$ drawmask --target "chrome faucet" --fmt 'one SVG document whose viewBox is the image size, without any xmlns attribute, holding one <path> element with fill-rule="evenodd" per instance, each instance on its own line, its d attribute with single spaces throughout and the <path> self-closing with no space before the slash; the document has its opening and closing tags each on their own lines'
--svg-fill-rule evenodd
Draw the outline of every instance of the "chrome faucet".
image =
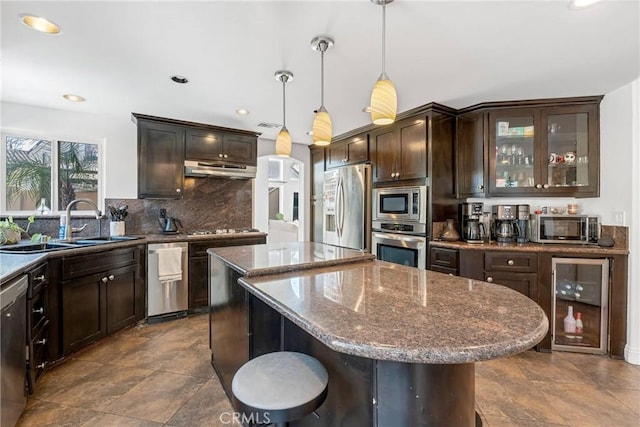
<svg viewBox="0 0 640 427">
<path fill-rule="evenodd" d="M 72 241 L 72 234 L 71 223 L 70 219 L 71 207 L 80 202 L 88 203 L 94 210 L 97 220 L 100 220 L 102 218 L 102 214 L 98 207 L 92 200 L 88 199 L 80 198 L 82 199 L 76 199 L 72 201 L 67 205 L 66 210 L 65 235 L 64 241 Z"/>
</svg>

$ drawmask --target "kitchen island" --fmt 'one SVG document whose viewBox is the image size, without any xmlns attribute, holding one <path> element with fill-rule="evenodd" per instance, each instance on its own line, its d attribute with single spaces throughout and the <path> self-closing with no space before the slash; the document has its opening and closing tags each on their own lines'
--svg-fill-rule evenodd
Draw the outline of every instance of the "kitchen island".
<svg viewBox="0 0 640 427">
<path fill-rule="evenodd" d="M 268 352 L 281 350 L 298 351 L 312 355 L 322 362 L 329 372 L 329 395 L 318 411 L 320 418 L 308 417 L 291 425 L 386 426 L 390 425 L 471 426 L 476 424 L 475 405 L 475 362 L 513 355 L 532 347 L 547 333 L 548 322 L 543 310 L 530 299 L 506 287 L 373 260 L 358 252 L 315 243 L 298 242 L 275 248 L 267 245 L 210 249 L 211 333 L 212 362 L 229 396 L 232 375 L 248 360 Z M 313 256 L 327 250 L 340 251 L 340 256 L 315 260 Z"/>
</svg>

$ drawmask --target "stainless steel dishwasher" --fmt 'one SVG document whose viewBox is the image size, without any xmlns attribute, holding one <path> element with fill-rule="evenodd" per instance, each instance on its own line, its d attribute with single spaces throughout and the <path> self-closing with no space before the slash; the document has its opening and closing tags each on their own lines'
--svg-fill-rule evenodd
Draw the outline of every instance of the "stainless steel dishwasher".
<svg viewBox="0 0 640 427">
<path fill-rule="evenodd" d="M 188 246 L 187 242 L 177 242 L 173 243 L 166 243 L 152 244 L 148 245 L 147 254 L 147 293 L 148 297 L 147 312 L 149 322 L 153 322 L 173 318 L 182 317 L 186 316 L 188 308 Z M 181 273 L 180 278 L 173 280 L 162 280 L 159 276 L 159 259 L 161 250 L 179 248 L 181 255 Z"/>
<path fill-rule="evenodd" d="M 1 384 L 0 395 L 0 426 L 14 427 L 27 403 L 26 386 L 26 293 L 29 281 L 25 275 L 3 286 L 0 295 L 1 318 L 0 325 L 0 352 L 1 356 L 0 367 L 0 380 Z"/>
</svg>

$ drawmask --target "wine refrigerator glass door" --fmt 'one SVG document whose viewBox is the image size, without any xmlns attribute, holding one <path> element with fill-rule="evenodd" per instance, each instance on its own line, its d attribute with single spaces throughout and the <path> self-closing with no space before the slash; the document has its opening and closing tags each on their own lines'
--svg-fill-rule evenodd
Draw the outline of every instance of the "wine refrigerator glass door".
<svg viewBox="0 0 640 427">
<path fill-rule="evenodd" d="M 608 350 L 607 336 L 609 268 L 609 259 L 564 258 L 554 257 L 552 261 L 552 350 L 560 350 L 600 354 L 606 354 Z"/>
</svg>

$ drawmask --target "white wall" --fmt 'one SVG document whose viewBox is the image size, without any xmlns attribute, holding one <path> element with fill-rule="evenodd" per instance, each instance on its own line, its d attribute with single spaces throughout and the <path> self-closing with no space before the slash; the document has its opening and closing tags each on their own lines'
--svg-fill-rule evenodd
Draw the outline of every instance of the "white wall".
<svg viewBox="0 0 640 427">
<path fill-rule="evenodd" d="M 632 122 L 631 156 L 633 166 L 631 185 L 631 198 L 632 208 L 629 221 L 630 231 L 630 257 L 628 303 L 628 319 L 627 344 L 625 350 L 625 359 L 631 363 L 640 365 L 640 258 L 637 254 L 640 254 L 640 79 L 636 79 L 631 85 L 631 109 L 630 113 Z"/>
<path fill-rule="evenodd" d="M 104 198 L 137 198 L 137 137 L 136 126 L 132 123 L 130 113 L 125 113 L 120 117 L 115 117 L 85 113 L 81 111 L 72 111 L 56 110 L 12 103 L 4 102 L 1 105 L 0 128 L 13 131 L 36 132 L 40 135 L 49 134 L 55 137 L 67 138 L 80 142 L 85 138 L 93 140 L 101 139 L 105 141 L 105 162 L 106 166 L 104 193 Z"/>
</svg>

